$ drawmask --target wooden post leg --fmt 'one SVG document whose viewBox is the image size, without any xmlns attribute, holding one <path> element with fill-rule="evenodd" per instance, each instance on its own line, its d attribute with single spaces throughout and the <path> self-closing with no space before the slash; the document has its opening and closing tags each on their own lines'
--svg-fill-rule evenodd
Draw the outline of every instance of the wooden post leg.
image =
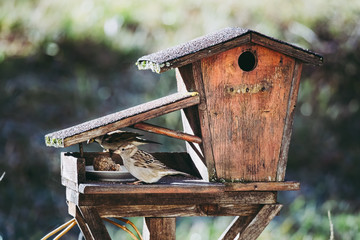
<svg viewBox="0 0 360 240">
<path fill-rule="evenodd" d="M 270 205 L 264 205 L 255 217 L 246 227 L 241 233 L 240 231 L 240 236 L 238 240 L 242 240 L 257 239 L 258 236 L 262 233 L 265 228 L 270 222 L 279 212 L 281 210 L 282 206 L 281 204 L 274 204 Z"/>
<path fill-rule="evenodd" d="M 281 209 L 283 205 L 277 204 L 270 205 L 265 205 L 261 208 L 257 214 L 245 217 L 236 217 L 230 225 L 224 232 L 219 239 L 224 240 L 232 240 L 236 238 L 236 236 L 240 234 L 238 240 L 249 240 L 256 239 L 262 233 L 265 228 L 270 222 L 278 213 Z"/>
<path fill-rule="evenodd" d="M 82 233 L 86 240 L 93 240 L 93 238 L 85 221 L 84 218 L 81 213 L 77 206 L 76 209 L 75 219 Z"/>
<path fill-rule="evenodd" d="M 144 229 L 143 234 L 144 240 L 175 240 L 176 238 L 176 218 L 169 217 L 163 218 L 165 217 L 146 217 L 145 220 L 144 225 Z M 147 227 L 148 233 L 149 234 L 145 234 L 146 230 Z"/>
<path fill-rule="evenodd" d="M 82 214 L 90 232 L 93 240 L 111 240 L 110 236 L 102 220 L 97 211 L 94 207 L 82 206 L 80 206 L 80 210 Z"/>
<path fill-rule="evenodd" d="M 231 240 L 235 239 L 237 235 L 244 230 L 244 229 L 252 220 L 255 216 L 256 215 L 250 215 L 252 216 L 241 217 L 237 216 L 223 233 L 220 237 L 219 240 Z"/>
</svg>

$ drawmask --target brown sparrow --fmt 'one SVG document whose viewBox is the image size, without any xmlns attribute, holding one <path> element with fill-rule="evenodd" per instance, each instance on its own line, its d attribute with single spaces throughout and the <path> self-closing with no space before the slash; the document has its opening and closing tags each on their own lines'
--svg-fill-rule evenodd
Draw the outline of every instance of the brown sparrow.
<svg viewBox="0 0 360 240">
<path fill-rule="evenodd" d="M 128 143 L 137 146 L 150 143 L 154 143 L 159 144 L 159 143 L 153 141 L 140 138 L 141 134 L 119 130 L 117 130 L 108 133 L 104 135 L 91 139 L 88 140 L 87 143 L 97 142 L 104 150 L 108 152 L 112 152 L 116 150 L 122 145 Z"/>
<path fill-rule="evenodd" d="M 138 149 L 136 145 L 132 144 L 125 144 L 113 153 L 119 154 L 122 158 L 124 163 L 125 168 L 135 177 L 139 180 L 146 183 L 154 183 L 158 181 L 163 177 L 169 175 L 175 175 L 179 174 L 187 176 L 191 176 L 189 174 L 172 169 L 168 167 L 158 160 L 152 155 L 144 151 Z"/>
</svg>

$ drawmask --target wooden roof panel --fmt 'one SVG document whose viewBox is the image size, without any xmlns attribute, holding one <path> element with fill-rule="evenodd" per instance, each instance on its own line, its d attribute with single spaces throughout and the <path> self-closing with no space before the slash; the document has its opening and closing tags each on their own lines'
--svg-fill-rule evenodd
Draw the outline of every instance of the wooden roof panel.
<svg viewBox="0 0 360 240">
<path fill-rule="evenodd" d="M 288 43 L 262 34 L 252 30 L 235 27 L 230 28 L 226 28 L 217 32 L 206 35 L 176 46 L 154 53 L 142 57 L 138 59 L 136 64 L 140 70 L 150 69 L 155 72 L 160 73 L 168 70 L 172 68 L 177 68 L 201 59 L 201 58 L 210 56 L 230 49 L 244 43 L 251 42 L 262 45 L 269 48 L 311 64 L 318 65 L 322 64 L 322 56 L 310 51 Z"/>
<path fill-rule="evenodd" d="M 60 147 L 67 147 L 87 140 L 124 127 L 130 126 L 138 122 L 144 121 L 167 113 L 198 104 L 200 100 L 197 92 L 181 92 L 181 93 L 177 93 L 164 97 L 133 107 L 111 114 L 89 121 L 77 125 L 45 135 L 45 142 L 47 146 Z"/>
</svg>

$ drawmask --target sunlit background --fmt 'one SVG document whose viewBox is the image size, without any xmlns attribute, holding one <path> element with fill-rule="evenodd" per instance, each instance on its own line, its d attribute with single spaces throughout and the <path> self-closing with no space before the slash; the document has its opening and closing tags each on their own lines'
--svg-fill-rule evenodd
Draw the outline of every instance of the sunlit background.
<svg viewBox="0 0 360 240">
<path fill-rule="evenodd" d="M 360 196 L 359 192 L 360 162 L 360 1 L 346 0 L 295 0 L 253 1 L 231 0 L 226 1 L 204 0 L 149 1 L 99 0 L 56 1 L 42 0 L 2 0 L 0 6 L 0 177 L 5 173 L 0 184 L 0 240 L 11 239 L 38 239 L 70 218 L 65 201 L 65 190 L 60 181 L 60 149 L 46 147 L 44 141 L 45 134 L 176 92 L 176 83 L 173 70 L 160 75 L 145 71 L 138 71 L 134 64 L 138 58 L 146 54 L 172 46 L 229 26 L 238 26 L 255 30 L 265 34 L 312 50 L 323 55 L 325 60 L 323 67 L 304 66 L 297 107 L 288 164 L 287 179 L 301 182 L 302 188 L 299 192 L 280 193 L 280 202 L 285 204 L 281 213 L 266 229 L 259 239 L 330 239 L 329 210 L 334 228 L 335 239 L 360 239 Z M 217 239 L 232 219 L 228 217 L 213 218 L 177 218 L 177 238 L 193 240 Z M 153 120 L 157 124 L 174 129 L 182 129 L 178 112 Z M 184 143 L 165 138 L 158 138 L 163 144 L 157 151 L 184 151 Z M 109 226 L 113 239 L 129 239 L 126 233 Z M 79 230 L 75 227 L 64 239 L 78 239 Z M 136 225 L 141 229 L 143 219 L 135 218 Z M 88 151 L 100 151 L 100 148 L 86 146 Z M 64 151 L 78 151 L 71 147 Z"/>
</svg>

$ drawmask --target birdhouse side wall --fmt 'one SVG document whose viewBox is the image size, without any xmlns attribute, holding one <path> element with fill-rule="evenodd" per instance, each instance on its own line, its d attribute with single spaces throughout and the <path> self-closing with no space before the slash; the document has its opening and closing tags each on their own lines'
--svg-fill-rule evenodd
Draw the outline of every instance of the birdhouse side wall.
<svg viewBox="0 0 360 240">
<path fill-rule="evenodd" d="M 280 53 L 255 44 L 246 44 L 201 60 L 201 67 L 206 109 L 209 123 L 208 130 L 202 128 L 202 133 L 209 131 L 209 133 L 217 180 L 223 179 L 227 181 L 276 181 L 279 160 L 281 154 L 287 158 L 287 149 L 282 152 L 282 145 L 284 134 L 292 134 L 283 130 L 292 114 L 289 117 L 289 104 L 293 104 L 293 98 L 290 94 L 297 96 L 298 86 L 294 81 L 294 73 L 299 74 L 299 70 L 295 72 L 296 60 Z M 253 70 L 245 71 L 239 67 L 239 56 L 246 51 L 251 52 L 255 57 L 255 66 Z"/>
</svg>

